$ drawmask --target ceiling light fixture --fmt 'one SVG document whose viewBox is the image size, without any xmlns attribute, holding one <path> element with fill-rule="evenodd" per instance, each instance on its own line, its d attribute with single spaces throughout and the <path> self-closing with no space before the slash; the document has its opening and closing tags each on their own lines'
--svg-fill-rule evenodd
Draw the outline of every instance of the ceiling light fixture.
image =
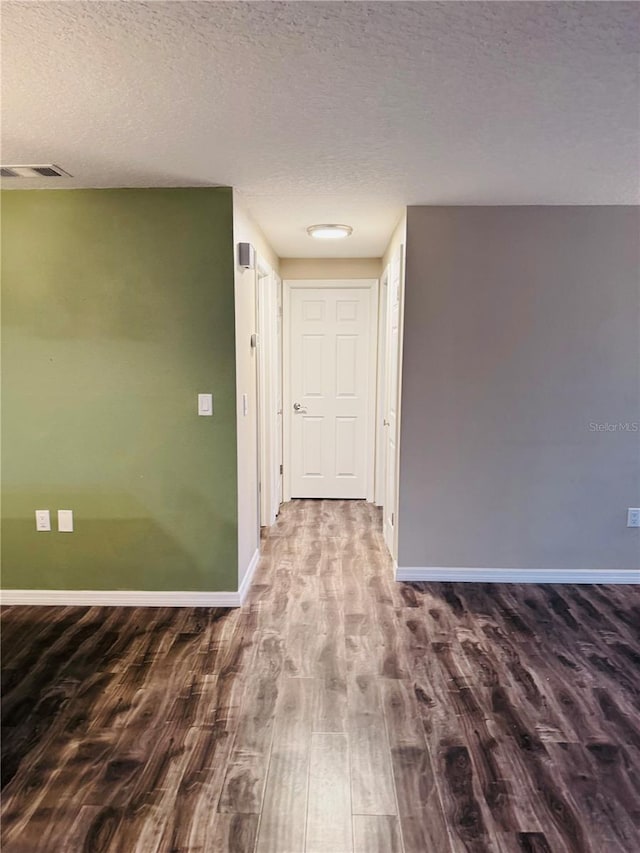
<svg viewBox="0 0 640 853">
<path fill-rule="evenodd" d="M 312 237 L 318 239 L 340 239 L 345 238 L 351 235 L 353 230 L 350 226 L 338 224 L 318 224 L 307 227 L 307 233 Z"/>
</svg>

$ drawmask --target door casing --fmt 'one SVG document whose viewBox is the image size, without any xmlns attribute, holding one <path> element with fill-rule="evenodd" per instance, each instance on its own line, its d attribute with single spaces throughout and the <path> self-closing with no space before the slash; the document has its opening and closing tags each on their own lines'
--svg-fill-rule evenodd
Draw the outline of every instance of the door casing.
<svg viewBox="0 0 640 853">
<path fill-rule="evenodd" d="M 385 426 L 387 398 L 387 380 L 388 370 L 387 365 L 388 357 L 386 340 L 387 336 L 387 321 L 389 266 L 384 270 L 380 280 L 378 310 L 377 368 L 376 383 L 376 421 L 375 452 L 374 503 L 380 507 L 384 507 L 385 491 L 387 435 Z"/>
<path fill-rule="evenodd" d="M 258 255 L 256 281 L 257 292 L 256 307 L 257 312 L 256 325 L 258 332 L 257 348 L 258 358 L 258 472 L 260 519 L 260 526 L 269 526 L 274 523 L 279 510 L 281 489 L 282 442 L 280 425 L 281 415 L 281 328 L 279 320 L 279 309 L 281 280 L 264 260 Z"/>
<path fill-rule="evenodd" d="M 387 284 L 386 291 L 387 301 L 385 347 L 385 413 L 382 433 L 385 445 L 384 462 L 383 533 L 386 544 L 393 559 L 397 561 L 398 527 L 400 436 L 402 363 L 403 344 L 404 282 L 404 247 L 402 244 L 393 257 L 385 273 Z M 392 333 L 394 317 L 397 325 L 395 339 Z"/>
</svg>

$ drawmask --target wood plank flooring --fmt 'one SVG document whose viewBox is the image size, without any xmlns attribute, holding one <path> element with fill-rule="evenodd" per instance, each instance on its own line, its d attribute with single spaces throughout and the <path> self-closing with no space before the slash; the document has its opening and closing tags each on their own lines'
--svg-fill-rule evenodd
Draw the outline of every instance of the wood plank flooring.
<svg viewBox="0 0 640 853">
<path fill-rule="evenodd" d="M 359 501 L 292 501 L 263 542 L 263 555 L 246 606 L 240 610 L 10 607 L 3 610 L 2 821 L 4 853 L 255 853 L 638 853 L 640 843 L 640 587 L 416 584 L 395 584 L 382 541 L 378 511 Z"/>
</svg>

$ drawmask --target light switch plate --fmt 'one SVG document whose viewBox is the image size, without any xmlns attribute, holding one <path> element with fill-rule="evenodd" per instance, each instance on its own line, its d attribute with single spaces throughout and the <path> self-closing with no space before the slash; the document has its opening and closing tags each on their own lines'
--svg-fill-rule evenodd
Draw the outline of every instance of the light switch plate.
<svg viewBox="0 0 640 853">
<path fill-rule="evenodd" d="M 46 532 L 51 531 L 50 512 L 47 508 L 43 510 L 35 510 L 36 524 L 36 530 L 40 532 Z"/>
<path fill-rule="evenodd" d="M 73 510 L 58 510 L 58 532 L 73 532 Z"/>
<path fill-rule="evenodd" d="M 203 416 L 213 416 L 213 395 L 209 393 L 204 393 L 202 394 L 198 394 L 198 415 Z"/>
</svg>

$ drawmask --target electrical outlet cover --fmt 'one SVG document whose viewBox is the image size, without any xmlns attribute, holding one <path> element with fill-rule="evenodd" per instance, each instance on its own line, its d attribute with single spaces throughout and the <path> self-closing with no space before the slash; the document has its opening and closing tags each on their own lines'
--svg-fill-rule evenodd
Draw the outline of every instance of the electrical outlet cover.
<svg viewBox="0 0 640 853">
<path fill-rule="evenodd" d="M 58 532 L 73 532 L 73 510 L 58 510 Z"/>
<path fill-rule="evenodd" d="M 640 508 L 628 508 L 627 526 L 633 528 L 640 528 Z"/>
</svg>

